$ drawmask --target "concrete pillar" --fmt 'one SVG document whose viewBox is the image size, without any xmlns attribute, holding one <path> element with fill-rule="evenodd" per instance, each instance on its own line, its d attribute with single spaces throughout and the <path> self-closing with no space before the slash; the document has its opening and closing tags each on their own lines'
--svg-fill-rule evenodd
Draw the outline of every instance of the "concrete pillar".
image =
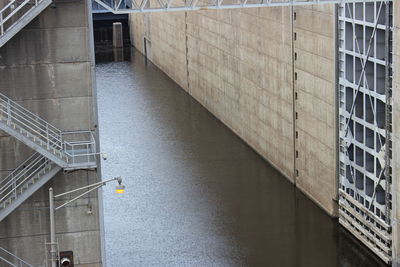
<svg viewBox="0 0 400 267">
<path fill-rule="evenodd" d="M 114 23 L 113 24 L 113 47 L 115 48 L 119 48 L 123 47 L 123 32 L 122 23 L 118 22 Z"/>
<path fill-rule="evenodd" d="M 122 48 L 116 48 L 118 49 L 113 49 L 113 53 L 114 59 L 115 62 L 119 62 L 124 61 L 124 49 Z"/>
<path fill-rule="evenodd" d="M 90 1 L 56 1 L 56 5 L 46 9 L 4 46 L 0 48 L 0 91 L 52 124 L 65 131 L 84 130 L 97 130 L 97 116 L 93 66 L 92 31 L 90 5 Z M 16 254 L 35 266 L 43 266 L 48 248 L 45 252 L 45 241 L 49 241 L 49 203 L 48 190 L 51 186 L 56 194 L 101 181 L 100 172 L 81 170 L 70 173 L 60 172 L 4 220 L 0 222 L 0 246 Z M 76 204 L 61 209 L 55 215 L 56 238 L 59 244 L 59 251 L 74 251 L 75 267 L 103 267 L 101 250 L 102 226 L 100 194 L 93 192 L 78 200 Z M 0 131 L 0 179 L 24 161 L 34 152 L 14 138 Z M 61 199 L 53 203 L 58 206 L 66 200 Z"/>
</svg>

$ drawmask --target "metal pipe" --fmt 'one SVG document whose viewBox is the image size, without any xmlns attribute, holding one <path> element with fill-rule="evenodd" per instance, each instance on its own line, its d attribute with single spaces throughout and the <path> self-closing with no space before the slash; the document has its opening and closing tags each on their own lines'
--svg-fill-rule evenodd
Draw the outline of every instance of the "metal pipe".
<svg viewBox="0 0 400 267">
<path fill-rule="evenodd" d="M 49 188 L 49 195 L 50 215 L 50 242 L 51 250 L 50 248 L 51 259 L 50 257 L 52 267 L 57 267 L 57 264 L 55 254 L 57 253 L 55 245 L 55 218 L 54 211 L 55 213 L 54 205 L 53 188 Z"/>
<path fill-rule="evenodd" d="M 71 203 L 85 195 L 105 185 L 105 183 L 101 184 L 83 193 L 72 199 L 68 201 L 56 208 L 54 209 L 57 210 L 58 210 L 67 205 Z"/>
<path fill-rule="evenodd" d="M 86 186 L 76 189 L 63 193 L 59 194 L 54 196 L 54 198 L 56 198 L 69 194 L 82 190 L 88 188 L 103 184 L 105 184 L 111 181 L 118 180 L 119 182 L 121 178 L 120 177 L 116 177 L 105 181 L 103 181 Z"/>
</svg>

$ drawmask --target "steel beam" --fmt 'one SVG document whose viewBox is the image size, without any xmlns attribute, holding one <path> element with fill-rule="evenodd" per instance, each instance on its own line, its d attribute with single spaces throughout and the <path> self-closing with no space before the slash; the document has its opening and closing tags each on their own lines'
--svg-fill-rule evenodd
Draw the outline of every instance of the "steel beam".
<svg viewBox="0 0 400 267">
<path fill-rule="evenodd" d="M 110 12 L 116 14 L 130 14 L 135 13 L 158 12 L 190 11 L 203 10 L 233 9 L 242 8 L 273 7 L 304 6 L 312 5 L 331 4 L 360 3 L 379 2 L 382 0 L 268 0 L 244 1 L 238 0 L 200 1 L 180 1 L 168 0 L 163 4 L 159 3 L 162 1 L 152 1 L 150 6 L 146 4 L 150 2 L 150 0 L 142 0 L 137 4 L 132 0 L 126 0 L 128 8 L 124 7 L 124 8 L 110 4 L 101 0 L 91 0 L 93 1 L 106 9 Z"/>
</svg>

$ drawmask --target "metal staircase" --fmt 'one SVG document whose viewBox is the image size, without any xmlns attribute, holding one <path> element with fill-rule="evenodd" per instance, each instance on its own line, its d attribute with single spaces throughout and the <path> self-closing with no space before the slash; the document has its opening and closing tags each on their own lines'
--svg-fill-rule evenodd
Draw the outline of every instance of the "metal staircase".
<svg viewBox="0 0 400 267">
<path fill-rule="evenodd" d="M 7 97 L 0 93 L 0 129 L 13 136 L 33 149 L 54 162 L 61 167 L 67 170 L 96 168 L 96 145 L 92 132 L 88 131 L 63 132 Z"/>
<path fill-rule="evenodd" d="M 4 179 L 0 181 L 0 222 L 28 198 L 61 170 L 61 167 L 40 154 L 36 153 L 18 167 Z"/>
<path fill-rule="evenodd" d="M 0 248 L 0 266 L 4 266 L 21 267 L 33 267 L 33 266 L 10 252 L 1 247 Z"/>
<path fill-rule="evenodd" d="M 0 48 L 6 43 L 36 17 L 47 7 L 52 3 L 52 0 L 10 0 L 4 7 L 0 7 Z"/>
<path fill-rule="evenodd" d="M 91 169 L 97 167 L 96 158 L 97 158 L 96 145 L 92 132 L 88 131 L 63 132 L 7 97 L 0 93 L 0 129 L 24 143 L 37 152 L 24 162 L 4 179 L 0 180 L 0 222 L 28 198 L 61 170 Z"/>
</svg>

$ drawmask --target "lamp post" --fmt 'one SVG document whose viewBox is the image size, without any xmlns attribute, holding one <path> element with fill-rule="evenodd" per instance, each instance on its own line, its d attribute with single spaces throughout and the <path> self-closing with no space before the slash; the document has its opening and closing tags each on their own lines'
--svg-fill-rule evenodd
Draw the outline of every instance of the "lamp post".
<svg viewBox="0 0 400 267">
<path fill-rule="evenodd" d="M 125 187 L 122 183 L 121 177 L 117 177 L 108 180 L 96 183 L 82 187 L 63 193 L 54 196 L 53 192 L 53 188 L 49 188 L 49 192 L 50 224 L 50 243 L 51 267 L 57 267 L 57 254 L 56 256 L 57 250 L 56 244 L 55 219 L 55 211 L 62 208 L 78 199 L 87 194 L 103 186 L 112 181 L 118 181 L 118 185 L 116 187 L 116 193 L 120 194 L 124 193 Z M 57 207 L 55 207 L 54 203 L 54 199 L 63 196 L 83 190 L 84 189 L 88 189 L 88 190 L 74 198 Z"/>
</svg>

